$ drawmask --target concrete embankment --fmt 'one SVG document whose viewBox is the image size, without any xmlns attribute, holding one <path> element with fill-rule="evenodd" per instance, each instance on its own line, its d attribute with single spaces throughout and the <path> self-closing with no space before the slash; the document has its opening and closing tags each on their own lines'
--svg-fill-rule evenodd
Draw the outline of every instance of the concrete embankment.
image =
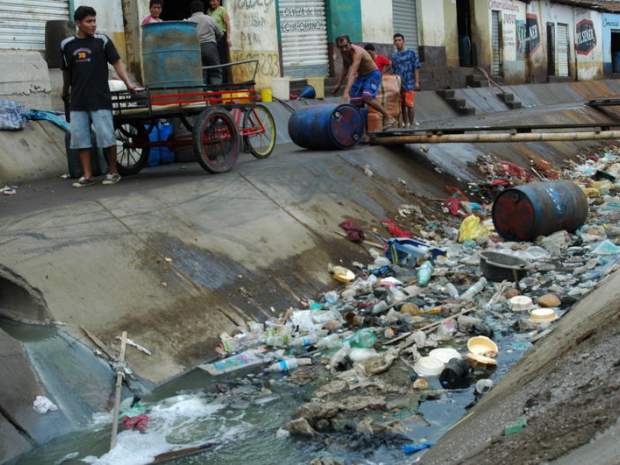
<svg viewBox="0 0 620 465">
<path fill-rule="evenodd" d="M 585 148 L 602 144 L 536 143 L 513 145 L 454 144 L 447 146 L 386 148 L 365 146 L 344 152 L 305 152 L 287 143 L 286 124 L 289 111 L 275 103 L 280 144 L 271 158 L 260 162 L 244 155 L 233 172 L 216 176 L 208 175 L 197 165 L 176 165 L 148 170 L 113 187 L 98 186 L 76 192 L 69 183 L 56 178 L 20 185 L 17 196 L 0 199 L 0 263 L 19 275 L 29 288 L 38 289 L 45 301 L 45 312 L 36 306 L 0 305 L 0 316 L 31 321 L 61 321 L 69 333 L 86 341 L 79 327 L 86 327 L 110 346 L 123 329 L 128 331 L 131 338 L 152 350 L 152 357 L 130 351 L 128 364 L 140 375 L 158 383 L 212 356 L 219 334 L 244 325 L 250 318 L 262 320 L 333 285 L 327 273 L 327 264 L 365 259 L 364 250 L 333 234 L 342 218 L 351 217 L 372 226 L 407 203 L 426 203 L 447 197 L 446 188 L 484 179 L 474 164 L 479 156 L 490 153 L 529 168 L 530 160 L 543 157 L 557 167 Z M 458 118 L 458 125 L 466 122 L 575 121 L 608 124 L 613 118 L 578 103 L 589 97 L 615 95 L 617 84 L 612 81 L 596 83 L 562 84 L 514 87 L 514 94 L 530 96 L 531 108 L 506 112 L 496 105 L 493 90 L 465 90 L 484 113 L 480 119 Z M 423 122 L 455 117 L 453 111 L 435 93 L 422 93 L 418 99 L 418 114 Z M 15 151 L 25 133 L 0 133 L 0 157 L 17 157 Z M 63 163 L 56 172 L 64 172 L 64 156 L 58 137 L 55 144 L 46 144 Z M 24 396 L 20 408 L 30 409 L 33 402 Z M 375 173 L 371 178 L 363 172 L 366 165 Z M 37 135 L 49 127 L 37 126 Z M 12 280 L 0 277 L 0 284 Z"/>
</svg>

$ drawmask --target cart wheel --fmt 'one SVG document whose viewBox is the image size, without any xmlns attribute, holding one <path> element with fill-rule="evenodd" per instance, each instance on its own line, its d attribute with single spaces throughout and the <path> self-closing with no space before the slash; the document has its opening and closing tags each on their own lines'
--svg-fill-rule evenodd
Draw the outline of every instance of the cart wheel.
<svg viewBox="0 0 620 465">
<path fill-rule="evenodd" d="M 243 133 L 254 132 L 254 134 L 244 136 L 245 145 L 249 150 L 252 155 L 259 159 L 267 158 L 272 152 L 276 143 L 276 127 L 274 119 L 270 111 L 266 106 L 259 104 L 245 111 L 243 122 Z"/>
<path fill-rule="evenodd" d="M 116 127 L 115 133 L 117 142 L 117 164 L 119 173 L 124 176 L 133 175 L 137 174 L 146 164 L 149 156 L 150 150 L 148 146 L 148 135 L 144 126 L 131 123 L 122 123 Z"/>
<path fill-rule="evenodd" d="M 223 173 L 232 169 L 238 158 L 240 147 L 240 139 L 236 124 L 229 113 L 225 109 L 215 108 L 208 108 L 196 118 L 193 133 L 194 151 L 201 166 L 206 170 L 215 173 Z"/>
</svg>

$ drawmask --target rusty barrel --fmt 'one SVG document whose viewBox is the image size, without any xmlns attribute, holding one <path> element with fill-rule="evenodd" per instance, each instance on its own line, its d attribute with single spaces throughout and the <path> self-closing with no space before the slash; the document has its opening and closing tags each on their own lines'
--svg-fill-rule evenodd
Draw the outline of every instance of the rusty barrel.
<svg viewBox="0 0 620 465">
<path fill-rule="evenodd" d="M 499 194 L 494 202 L 492 215 L 496 231 L 506 240 L 533 241 L 539 236 L 546 236 L 555 232 L 563 230 L 573 232 L 585 223 L 588 215 L 588 203 L 584 192 L 574 183 L 567 181 L 554 181 L 532 183 L 508 189 Z"/>
<path fill-rule="evenodd" d="M 200 45 L 197 34 L 197 26 L 194 22 L 182 21 L 169 21 L 158 23 L 151 23 L 142 27 L 142 49 L 144 73 L 144 85 L 151 88 L 166 88 L 199 86 L 203 85 L 203 77 Z"/>
<path fill-rule="evenodd" d="M 306 149 L 321 150 L 345 149 L 353 146 L 363 137 L 364 127 L 364 120 L 358 108 L 349 104 L 327 104 L 323 105 L 312 106 L 298 110 L 291 116 L 288 126 L 289 135 L 294 143 Z"/>
</svg>

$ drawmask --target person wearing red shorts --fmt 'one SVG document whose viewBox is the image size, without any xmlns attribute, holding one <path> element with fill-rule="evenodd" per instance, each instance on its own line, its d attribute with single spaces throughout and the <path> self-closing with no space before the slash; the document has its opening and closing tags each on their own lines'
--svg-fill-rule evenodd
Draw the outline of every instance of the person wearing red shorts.
<svg viewBox="0 0 620 465">
<path fill-rule="evenodd" d="M 418 57 L 415 51 L 411 49 L 405 49 L 405 40 L 403 34 L 397 33 L 394 36 L 394 44 L 396 48 L 396 52 L 392 55 L 392 71 L 401 77 L 401 104 L 403 119 L 403 127 L 412 127 L 415 123 L 415 92 L 420 89 L 419 71 L 420 65 Z"/>
</svg>

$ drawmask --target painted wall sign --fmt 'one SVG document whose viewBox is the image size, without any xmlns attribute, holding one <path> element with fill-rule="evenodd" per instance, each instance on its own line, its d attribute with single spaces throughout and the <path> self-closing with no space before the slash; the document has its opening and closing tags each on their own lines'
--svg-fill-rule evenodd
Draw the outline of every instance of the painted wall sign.
<svg viewBox="0 0 620 465">
<path fill-rule="evenodd" d="M 596 46 L 597 42 L 593 21 L 590 19 L 583 19 L 576 23 L 575 49 L 577 54 L 582 55 L 589 55 Z"/>
<path fill-rule="evenodd" d="M 539 29 L 538 15 L 535 13 L 527 13 L 526 16 L 527 40 L 527 51 L 531 56 L 539 49 L 541 42 L 540 27 Z"/>
</svg>

